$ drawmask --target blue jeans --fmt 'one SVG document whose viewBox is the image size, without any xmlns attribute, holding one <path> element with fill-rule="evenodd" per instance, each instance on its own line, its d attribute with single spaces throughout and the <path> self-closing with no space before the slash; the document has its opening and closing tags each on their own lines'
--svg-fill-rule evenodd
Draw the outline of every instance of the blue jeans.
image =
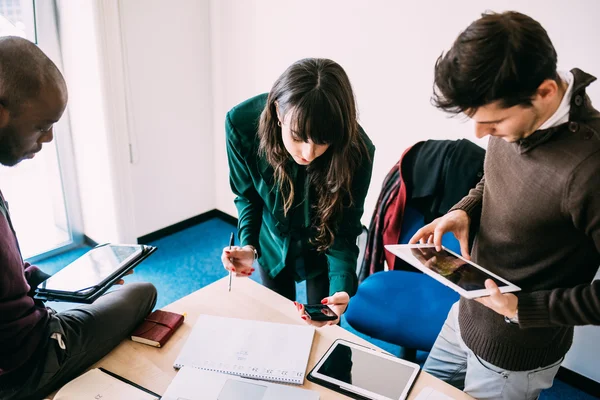
<svg viewBox="0 0 600 400">
<path fill-rule="evenodd" d="M 551 365 L 528 371 L 511 371 L 502 369 L 483 360 L 470 350 L 461 338 L 458 320 L 458 302 L 453 305 L 438 337 L 425 363 L 423 369 L 434 376 L 462 390 L 476 399 L 504 399 L 508 400 L 531 399 L 537 399 L 542 390 L 551 387 L 555 376 L 563 359 Z"/>
</svg>

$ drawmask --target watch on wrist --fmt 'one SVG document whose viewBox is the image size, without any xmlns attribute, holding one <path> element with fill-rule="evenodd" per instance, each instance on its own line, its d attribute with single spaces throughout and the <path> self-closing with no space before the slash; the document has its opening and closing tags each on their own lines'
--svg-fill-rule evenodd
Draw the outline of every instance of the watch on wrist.
<svg viewBox="0 0 600 400">
<path fill-rule="evenodd" d="M 506 316 L 504 316 L 505 320 L 505 322 L 515 324 L 519 324 L 518 313 L 518 309 L 515 314 L 512 318 L 510 318 Z"/>
</svg>

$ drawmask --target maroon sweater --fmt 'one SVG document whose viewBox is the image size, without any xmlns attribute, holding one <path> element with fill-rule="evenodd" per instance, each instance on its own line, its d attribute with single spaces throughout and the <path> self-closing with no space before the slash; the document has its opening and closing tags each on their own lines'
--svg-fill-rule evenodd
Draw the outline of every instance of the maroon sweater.
<svg viewBox="0 0 600 400">
<path fill-rule="evenodd" d="M 41 342 L 49 319 L 49 313 L 42 303 L 34 301 L 30 292 L 47 276 L 36 267 L 22 261 L 16 238 L 6 214 L 7 207 L 0 206 L 0 376 L 21 366 L 30 359 Z M 0 201 L 4 202 L 1 192 Z"/>
<path fill-rule="evenodd" d="M 503 369 L 521 371 L 549 365 L 564 356 L 571 346 L 574 325 L 600 325 L 600 281 L 592 281 L 600 264 L 600 113 L 593 108 L 584 90 L 595 78 L 574 68 L 574 84 L 568 123 L 538 132 L 516 143 L 509 143 L 497 138 L 490 138 L 484 166 L 484 179 L 456 206 L 475 218 L 481 217 L 480 226 L 473 249 L 473 260 L 522 288 L 517 294 L 519 324 L 507 324 L 502 316 L 475 301 L 461 298 L 459 316 L 461 335 L 467 346 L 481 358 Z"/>
</svg>

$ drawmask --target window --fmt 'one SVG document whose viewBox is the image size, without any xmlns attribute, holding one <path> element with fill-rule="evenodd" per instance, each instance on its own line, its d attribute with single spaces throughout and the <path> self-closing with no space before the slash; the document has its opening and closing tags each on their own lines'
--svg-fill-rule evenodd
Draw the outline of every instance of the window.
<svg viewBox="0 0 600 400">
<path fill-rule="evenodd" d="M 24 37 L 34 42 L 37 42 L 35 31 L 35 21 L 34 2 L 31 0 L 0 0 L 0 36 L 8 36 L 8 35 Z"/>
<path fill-rule="evenodd" d="M 68 119 L 68 110 L 54 127 L 54 141 L 44 145 L 44 149 L 31 160 L 26 160 L 11 168 L 0 166 L 0 187 L 10 207 L 11 216 L 20 244 L 23 257 L 33 261 L 56 253 L 79 244 L 82 240 L 79 205 L 77 198 Z M 54 2 L 50 0 L 35 2 L 31 0 L 0 0 L 0 36 L 10 35 L 23 37 L 37 43 L 44 52 L 62 69 L 57 33 Z"/>
</svg>

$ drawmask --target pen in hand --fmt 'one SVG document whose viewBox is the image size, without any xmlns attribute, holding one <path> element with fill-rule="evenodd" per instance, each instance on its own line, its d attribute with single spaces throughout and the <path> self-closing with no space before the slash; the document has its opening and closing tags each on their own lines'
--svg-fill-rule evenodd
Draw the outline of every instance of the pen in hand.
<svg viewBox="0 0 600 400">
<path fill-rule="evenodd" d="M 229 246 L 229 250 L 231 250 L 231 249 L 234 244 L 234 232 L 232 232 L 230 236 Z M 228 290 L 230 293 L 231 289 L 232 276 L 232 272 L 230 269 L 229 274 L 229 283 Z"/>
</svg>

